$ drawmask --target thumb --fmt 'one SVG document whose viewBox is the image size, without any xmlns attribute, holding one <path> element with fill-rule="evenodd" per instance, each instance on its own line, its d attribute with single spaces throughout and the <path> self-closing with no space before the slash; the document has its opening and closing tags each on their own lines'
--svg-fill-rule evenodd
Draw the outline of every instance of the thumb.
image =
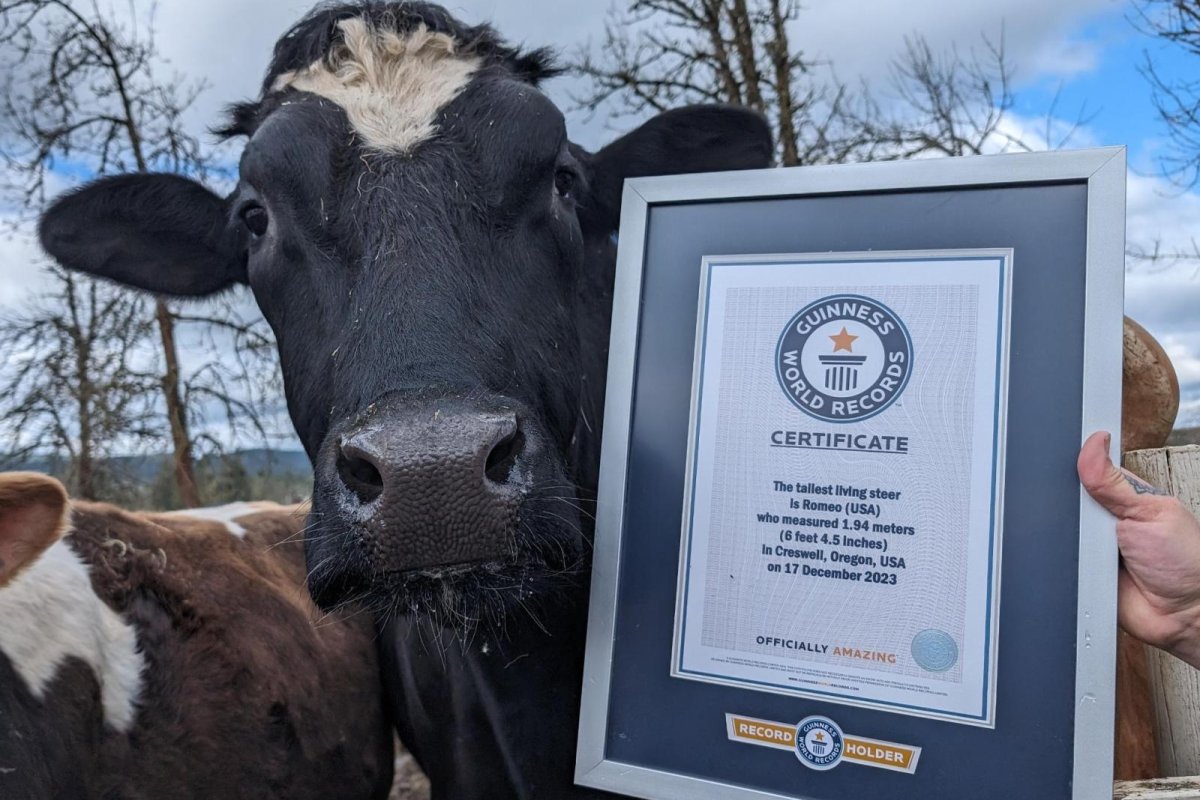
<svg viewBox="0 0 1200 800">
<path fill-rule="evenodd" d="M 1093 433 L 1085 442 L 1077 460 L 1077 469 L 1081 483 L 1091 496 L 1119 519 L 1144 519 L 1154 516 L 1161 506 L 1157 498 L 1166 493 L 1114 465 L 1110 458 L 1111 434 L 1104 432 Z"/>
</svg>

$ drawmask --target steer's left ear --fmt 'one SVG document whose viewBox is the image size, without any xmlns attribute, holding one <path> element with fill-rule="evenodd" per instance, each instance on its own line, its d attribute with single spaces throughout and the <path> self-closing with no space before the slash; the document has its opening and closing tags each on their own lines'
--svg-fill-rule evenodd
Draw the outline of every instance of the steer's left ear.
<svg viewBox="0 0 1200 800">
<path fill-rule="evenodd" d="M 623 183 L 626 178 L 686 173 L 763 168 L 770 166 L 773 150 L 771 133 L 763 116 L 751 110 L 734 106 L 696 105 L 664 112 L 599 151 L 591 158 L 590 185 L 587 201 L 580 207 L 581 221 L 588 230 L 606 232 L 615 230 L 618 224 Z"/>
<path fill-rule="evenodd" d="M 159 294 L 203 297 L 245 280 L 244 266 L 237 254 L 235 237 L 228 228 L 225 202 L 199 183 L 173 174 L 130 174 L 101 179 L 68 194 L 53 203 L 40 219 L 39 234 L 43 248 L 65 267 Z"/>
<path fill-rule="evenodd" d="M 8 583 L 21 571 L 30 565 L 61 536 L 66 526 L 68 510 L 67 494 L 61 483 L 51 477 L 36 473 L 15 472 L 0 474 L 0 588 Z"/>
</svg>

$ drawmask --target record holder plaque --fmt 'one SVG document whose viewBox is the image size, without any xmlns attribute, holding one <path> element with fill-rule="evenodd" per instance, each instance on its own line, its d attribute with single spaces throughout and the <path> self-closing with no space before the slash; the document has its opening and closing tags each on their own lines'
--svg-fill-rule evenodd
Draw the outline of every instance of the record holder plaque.
<svg viewBox="0 0 1200 800">
<path fill-rule="evenodd" d="M 1125 180 L 1124 149 L 1111 149 L 638 179 L 626 183 L 622 212 L 577 777 L 580 784 L 645 798 L 1098 798 L 1111 796 L 1117 554 L 1113 521 L 1081 491 L 1073 468 L 1079 445 L 1095 429 L 1119 433 Z"/>
</svg>

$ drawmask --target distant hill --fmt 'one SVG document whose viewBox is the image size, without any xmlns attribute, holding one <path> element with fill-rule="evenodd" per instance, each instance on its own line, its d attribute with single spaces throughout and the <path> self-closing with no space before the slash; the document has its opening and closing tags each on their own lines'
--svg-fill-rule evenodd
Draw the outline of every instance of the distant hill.
<svg viewBox="0 0 1200 800">
<path fill-rule="evenodd" d="M 310 463 L 306 454 L 302 451 L 289 450 L 247 449 L 228 454 L 228 457 L 236 458 L 246 470 L 252 473 L 256 473 L 265 471 L 279 473 L 297 473 L 307 475 L 311 475 Z M 202 459 L 201 463 L 214 460 L 212 456 Z"/>
<path fill-rule="evenodd" d="M 231 460 L 236 461 L 252 475 L 262 472 L 312 474 L 306 453 L 301 451 L 258 448 L 230 452 L 225 454 L 203 456 L 198 463 L 199 468 L 211 468 Z M 163 469 L 170 465 L 171 457 L 165 453 L 151 455 L 121 456 L 105 459 L 104 463 L 112 467 L 121 474 L 131 478 L 147 482 L 154 480 Z M 4 461 L 4 469 L 42 472 L 56 474 L 66 467 L 62 460 L 51 457 L 35 457 L 30 459 L 8 463 Z"/>
<path fill-rule="evenodd" d="M 140 455 L 116 457 L 103 460 L 103 464 L 118 474 L 138 481 L 151 481 L 169 462 L 169 457 L 165 455 Z M 66 461 L 55 456 L 35 456 L 24 460 L 4 460 L 4 468 L 8 470 L 31 471 L 59 475 L 68 467 Z"/>
<path fill-rule="evenodd" d="M 1177 428 L 1171 432 L 1170 436 L 1167 443 L 1168 446 L 1176 446 L 1200 444 L 1200 427 L 1188 427 L 1186 428 Z"/>
<path fill-rule="evenodd" d="M 280 502 L 297 502 L 307 498 L 311 492 L 312 473 L 307 456 L 301 451 L 258 448 L 202 457 L 197 463 L 196 474 L 203 502 L 209 506 L 242 500 L 274 500 Z M 97 468 L 105 475 L 101 497 L 96 497 L 131 508 L 168 509 L 179 507 L 171 456 L 166 453 L 115 457 L 102 460 Z M 61 478 L 70 486 L 68 461 L 52 457 L 37 457 L 15 460 L 0 458 L 0 468 L 7 470 L 22 470 L 42 472 Z"/>
</svg>

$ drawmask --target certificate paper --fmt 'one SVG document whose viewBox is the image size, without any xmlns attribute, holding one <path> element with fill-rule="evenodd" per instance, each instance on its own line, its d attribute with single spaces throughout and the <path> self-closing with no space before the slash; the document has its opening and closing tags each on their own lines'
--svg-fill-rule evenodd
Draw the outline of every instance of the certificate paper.
<svg viewBox="0 0 1200 800">
<path fill-rule="evenodd" d="M 672 676 L 994 727 L 1009 297 L 1011 252 L 1006 250 L 951 251 L 723 257 L 703 259 Z"/>
</svg>

